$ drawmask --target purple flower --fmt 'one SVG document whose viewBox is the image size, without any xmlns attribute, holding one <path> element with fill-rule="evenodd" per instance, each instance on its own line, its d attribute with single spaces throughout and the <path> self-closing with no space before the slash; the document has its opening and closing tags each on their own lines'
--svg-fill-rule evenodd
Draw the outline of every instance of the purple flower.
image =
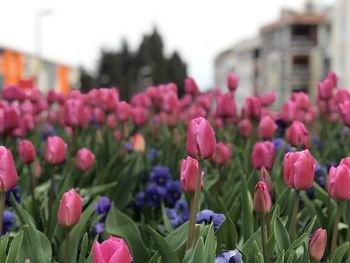
<svg viewBox="0 0 350 263">
<path fill-rule="evenodd" d="M 131 143 L 129 141 L 125 141 L 124 144 L 124 146 L 129 154 L 131 152 L 133 151 L 133 147 Z"/>
<path fill-rule="evenodd" d="M 146 198 L 147 202 L 150 206 L 155 208 L 160 206 L 160 205 L 164 198 L 165 194 L 165 189 L 159 186 L 154 183 L 152 183 L 148 185 L 146 192 Z"/>
<path fill-rule="evenodd" d="M 103 232 L 105 229 L 104 223 L 98 222 L 96 222 L 91 231 L 93 236 L 95 236 Z"/>
<path fill-rule="evenodd" d="M 274 145 L 275 152 L 277 152 L 281 149 L 284 149 L 286 153 L 290 151 L 291 149 L 290 145 L 287 143 L 286 143 L 284 139 L 280 138 L 276 138 L 272 140 L 272 142 Z"/>
<path fill-rule="evenodd" d="M 135 198 L 134 207 L 139 210 L 140 210 L 144 207 L 145 199 L 145 193 L 141 191 L 137 193 Z"/>
<path fill-rule="evenodd" d="M 175 207 L 171 209 L 169 208 L 166 209 L 166 213 L 168 217 L 173 228 L 175 228 L 180 225 L 187 221 L 189 218 L 189 210 L 187 202 L 184 200 L 181 199 L 176 202 Z"/>
<path fill-rule="evenodd" d="M 215 263 L 243 263 L 242 256 L 240 252 L 236 249 L 234 250 L 223 252 L 215 258 Z"/>
<path fill-rule="evenodd" d="M 4 210 L 3 213 L 3 222 L 2 235 L 3 235 L 10 231 L 15 225 L 14 218 L 15 218 L 15 214 L 7 210 Z"/>
<path fill-rule="evenodd" d="M 207 225 L 213 223 L 214 225 L 214 230 L 217 231 L 225 220 L 225 216 L 222 214 L 212 212 L 214 211 L 208 210 L 203 210 L 197 214 L 196 223 L 199 224 L 203 223 Z"/>
<path fill-rule="evenodd" d="M 160 166 L 154 166 L 151 172 L 151 181 L 161 186 L 166 186 L 167 184 L 171 179 L 171 177 L 170 172 L 168 167 Z"/>
<path fill-rule="evenodd" d="M 189 209 L 188 205 L 186 201 L 182 199 L 181 199 L 177 201 L 175 205 L 175 208 L 177 212 L 180 216 L 183 222 L 187 221 L 189 218 Z"/>
<path fill-rule="evenodd" d="M 148 151 L 147 156 L 148 160 L 153 160 L 159 156 L 159 151 L 157 149 L 153 148 L 152 148 Z"/>
<path fill-rule="evenodd" d="M 100 220 L 100 222 L 104 222 L 106 218 L 111 207 L 111 203 L 109 198 L 105 196 L 102 196 L 96 204 L 95 209 L 97 215 L 103 215 Z"/>
<path fill-rule="evenodd" d="M 11 206 L 10 200 L 10 196 L 12 192 L 17 203 L 20 203 L 21 199 L 20 194 L 20 190 L 18 186 L 17 186 L 15 187 L 11 190 L 7 192 L 6 193 L 6 200 L 5 202 L 6 206 Z"/>
<path fill-rule="evenodd" d="M 169 219 L 170 222 L 173 228 L 175 228 L 179 225 L 180 225 L 182 221 L 181 222 L 181 217 L 179 217 L 179 215 L 177 213 L 176 209 L 174 209 L 166 208 L 166 214 Z"/>
<path fill-rule="evenodd" d="M 166 187 L 166 198 L 168 202 L 169 206 L 171 206 L 171 207 L 175 205 L 176 201 L 180 199 L 182 192 L 180 185 L 178 181 L 177 181 L 168 182 L 168 183 Z"/>
</svg>

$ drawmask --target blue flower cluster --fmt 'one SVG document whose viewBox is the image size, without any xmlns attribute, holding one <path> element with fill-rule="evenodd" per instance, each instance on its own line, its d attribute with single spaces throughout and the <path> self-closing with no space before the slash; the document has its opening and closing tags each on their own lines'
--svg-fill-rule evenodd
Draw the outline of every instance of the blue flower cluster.
<svg viewBox="0 0 350 263">
<path fill-rule="evenodd" d="M 151 171 L 148 184 L 145 191 L 141 191 L 136 194 L 134 205 L 136 209 L 142 210 L 145 205 L 154 208 L 160 207 L 161 203 L 165 202 L 168 207 L 174 207 L 177 201 L 181 198 L 182 192 L 180 185 L 178 181 L 173 181 L 168 167 L 160 166 L 154 166 Z"/>
<path fill-rule="evenodd" d="M 15 214 L 7 210 L 4 210 L 3 213 L 3 222 L 2 235 L 4 235 L 8 232 L 14 227 L 15 227 L 15 221 L 14 223 Z"/>
<path fill-rule="evenodd" d="M 92 230 L 92 232 L 93 236 L 94 236 L 103 232 L 105 228 L 105 226 L 104 224 L 108 214 L 111 208 L 111 203 L 109 198 L 105 196 L 102 196 L 96 204 L 95 208 L 95 212 L 99 217 L 99 219 L 95 224 Z"/>
<path fill-rule="evenodd" d="M 218 231 L 218 230 L 225 220 L 225 215 L 218 213 L 214 213 L 213 211 L 206 209 L 207 210 L 203 210 L 197 214 L 196 221 L 197 224 L 201 224 L 203 223 L 207 225 L 213 223 L 215 232 Z"/>
<path fill-rule="evenodd" d="M 167 216 L 168 217 L 173 228 L 175 228 L 187 221 L 189 218 L 189 209 L 188 205 L 186 201 L 182 199 L 179 199 L 175 204 L 174 208 L 166 208 L 166 212 Z"/>
<path fill-rule="evenodd" d="M 243 263 L 242 256 L 240 252 L 236 249 L 234 250 L 223 252 L 215 258 L 215 263 Z"/>
<path fill-rule="evenodd" d="M 275 152 L 277 152 L 281 149 L 284 149 L 285 153 L 289 152 L 291 151 L 291 147 L 284 139 L 280 138 L 276 138 L 272 140 L 272 142 L 274 145 Z"/>
</svg>

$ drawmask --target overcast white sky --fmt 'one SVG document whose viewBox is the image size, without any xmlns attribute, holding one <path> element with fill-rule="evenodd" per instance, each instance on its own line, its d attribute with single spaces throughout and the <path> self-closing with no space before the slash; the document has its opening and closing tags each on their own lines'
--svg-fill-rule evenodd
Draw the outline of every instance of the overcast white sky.
<svg viewBox="0 0 350 263">
<path fill-rule="evenodd" d="M 155 24 L 163 36 L 167 53 L 178 49 L 189 67 L 189 74 L 194 77 L 202 88 L 206 88 L 213 84 L 213 61 L 216 54 L 238 41 L 256 34 L 260 26 L 277 18 L 282 7 L 290 7 L 301 8 L 304 0 L 188 0 L 52 0 L 0 0 L 1 5 L 0 26 L 0 46 L 7 46 L 33 53 L 35 49 L 34 32 L 34 16 L 40 9 L 49 8 L 53 11 L 52 15 L 43 18 L 42 29 L 43 38 L 42 43 L 42 54 L 55 60 L 75 65 L 83 65 L 91 69 L 95 68 L 101 47 L 119 47 L 121 38 L 125 37 L 133 48 L 137 46 L 141 39 L 143 34 L 151 31 Z M 317 0 L 321 3 L 328 4 L 333 0 Z"/>
</svg>

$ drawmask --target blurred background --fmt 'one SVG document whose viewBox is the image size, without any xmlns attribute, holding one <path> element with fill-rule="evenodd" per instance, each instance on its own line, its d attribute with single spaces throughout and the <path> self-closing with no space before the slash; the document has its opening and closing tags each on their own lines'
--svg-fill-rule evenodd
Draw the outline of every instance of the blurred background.
<svg viewBox="0 0 350 263">
<path fill-rule="evenodd" d="M 288 97 L 291 91 L 305 91 L 315 98 L 317 81 L 324 78 L 326 71 L 333 70 L 339 75 L 340 86 L 350 87 L 350 0 L 316 0 L 312 1 L 298 0 L 271 0 L 267 1 L 247 0 L 243 1 L 221 0 L 214 1 L 184 0 L 173 1 L 163 0 L 135 1 L 79 0 L 42 1 L 36 0 L 13 0 L 1 2 L 0 31 L 0 88 L 12 85 L 17 85 L 24 89 L 38 88 L 45 93 L 52 88 L 67 94 L 73 87 L 86 91 L 94 87 L 118 86 L 122 99 L 128 99 L 132 95 L 150 85 L 155 85 L 171 81 L 177 83 L 179 95 L 183 95 L 183 81 L 186 76 L 194 77 L 202 91 L 217 88 L 225 90 L 227 74 L 234 72 L 240 77 L 240 86 L 236 93 L 238 105 L 243 104 L 243 98 L 250 95 L 259 95 L 268 90 L 276 90 L 279 105 Z"/>
</svg>

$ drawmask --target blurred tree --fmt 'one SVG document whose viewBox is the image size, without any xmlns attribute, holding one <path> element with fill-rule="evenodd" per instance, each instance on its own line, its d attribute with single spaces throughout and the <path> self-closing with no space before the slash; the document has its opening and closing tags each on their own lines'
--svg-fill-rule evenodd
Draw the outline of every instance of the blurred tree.
<svg viewBox="0 0 350 263">
<path fill-rule="evenodd" d="M 136 52 L 131 52 L 129 48 L 126 39 L 122 41 L 121 49 L 118 51 L 102 49 L 98 65 L 98 85 L 104 87 L 117 86 L 119 90 L 121 99 L 129 99 L 135 93 L 144 89 L 149 85 L 155 84 L 155 85 L 167 82 L 172 82 L 176 83 L 178 87 L 179 95 L 183 95 L 183 83 L 184 79 L 187 75 L 187 69 L 186 65 L 182 60 L 178 52 L 174 52 L 168 59 L 164 54 L 164 44 L 161 36 L 155 28 L 151 34 L 144 36 Z"/>
<path fill-rule="evenodd" d="M 80 88 L 82 92 L 86 92 L 95 87 L 96 85 L 96 79 L 91 75 L 93 74 L 88 73 L 84 68 L 80 68 L 80 73 L 81 71 L 80 78 Z"/>
</svg>

